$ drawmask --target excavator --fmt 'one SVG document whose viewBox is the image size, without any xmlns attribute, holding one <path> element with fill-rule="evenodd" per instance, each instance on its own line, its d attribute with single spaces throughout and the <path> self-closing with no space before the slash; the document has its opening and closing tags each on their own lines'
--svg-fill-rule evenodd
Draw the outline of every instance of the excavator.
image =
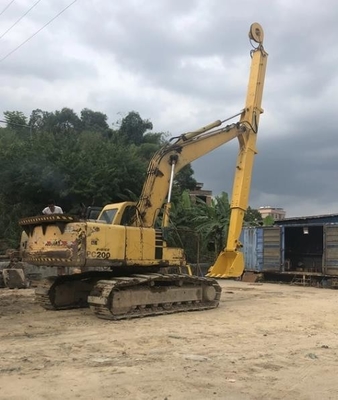
<svg viewBox="0 0 338 400">
<path fill-rule="evenodd" d="M 117 320 L 188 311 L 213 309 L 219 305 L 222 290 L 216 278 L 240 277 L 244 269 L 244 262 L 239 239 L 248 202 L 260 114 L 266 66 L 268 56 L 263 46 L 263 29 L 257 22 L 250 26 L 249 37 L 252 45 L 250 74 L 245 106 L 238 114 L 224 120 L 218 120 L 201 128 L 173 138 L 155 154 L 149 164 L 142 192 L 137 202 L 123 202 L 104 206 L 96 219 L 82 220 L 69 214 L 61 214 L 26 217 L 19 221 L 23 231 L 20 247 L 22 261 L 38 266 L 51 266 L 77 269 L 77 273 L 69 273 L 44 279 L 36 289 L 36 299 L 46 309 L 57 310 L 89 306 L 97 317 L 110 320 Z M 206 276 L 194 276 L 189 269 L 183 249 L 168 246 L 167 242 L 170 217 L 172 191 L 175 175 L 186 165 L 235 138 L 240 142 L 235 172 L 231 205 L 231 216 L 226 246 L 220 254 Z M 237 117 L 239 121 L 228 124 L 224 123 Z"/>
</svg>

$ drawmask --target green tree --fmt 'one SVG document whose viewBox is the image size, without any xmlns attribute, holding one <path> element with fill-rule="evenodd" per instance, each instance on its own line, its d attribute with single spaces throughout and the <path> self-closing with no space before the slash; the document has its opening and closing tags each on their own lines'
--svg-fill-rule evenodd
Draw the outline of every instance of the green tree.
<svg viewBox="0 0 338 400">
<path fill-rule="evenodd" d="M 12 128 L 15 129 L 15 126 L 19 126 L 22 125 L 27 126 L 27 118 L 22 112 L 18 111 L 6 111 L 2 114 L 4 114 L 4 118 L 6 122 L 8 128 Z"/>
<path fill-rule="evenodd" d="M 40 109 L 34 109 L 30 115 L 29 124 L 34 132 L 40 132 L 43 130 L 47 131 L 51 131 L 51 129 L 48 129 L 48 126 L 46 126 L 46 120 L 47 120 L 50 113 L 45 112 Z"/>
<path fill-rule="evenodd" d="M 30 117 L 29 123 L 32 127 L 34 132 L 38 131 L 41 132 L 51 132 L 55 134 L 59 134 L 78 133 L 82 130 L 82 121 L 72 109 L 65 107 L 60 110 L 56 110 L 55 112 L 47 112 L 40 109 L 33 110 Z"/>
<path fill-rule="evenodd" d="M 11 130 L 12 136 L 14 131 L 15 135 L 16 134 L 21 136 L 26 139 L 29 139 L 31 135 L 31 129 L 29 125 L 27 123 L 27 118 L 22 112 L 18 111 L 5 111 L 4 114 L 4 118 L 6 122 L 7 129 Z"/>
<path fill-rule="evenodd" d="M 247 226 L 259 226 L 263 225 L 263 220 L 262 216 L 258 210 L 250 207 L 251 206 L 249 206 L 246 211 L 244 217 L 244 224 Z"/>
<path fill-rule="evenodd" d="M 146 171 L 147 162 L 139 157 L 136 145 L 114 143 L 100 133 L 88 132 L 62 136 L 58 133 L 42 130 L 37 130 L 30 141 L 13 134 L 12 129 L 2 128 L 0 139 L 0 168 L 2 172 L 0 176 L 0 240 L 3 234 L 18 241 L 20 230 L 18 223 L 18 219 L 24 216 L 40 214 L 48 199 L 53 198 L 61 205 L 65 212 L 76 212 L 81 203 L 101 206 L 107 203 L 121 201 L 120 193 L 124 193 L 128 189 L 140 194 Z M 47 116 L 38 112 L 34 114 L 43 120 Z"/>
<path fill-rule="evenodd" d="M 51 117 L 54 119 L 54 132 L 63 134 L 68 133 L 80 132 L 82 127 L 80 118 L 77 115 L 72 109 L 64 108 L 60 111 L 55 111 L 54 116 Z"/>
<path fill-rule="evenodd" d="M 215 256 L 219 253 L 225 245 L 228 230 L 230 214 L 230 206 L 227 192 L 222 192 L 222 194 L 213 199 L 211 205 L 208 205 L 200 200 L 198 209 L 199 215 L 194 218 L 194 221 L 197 231 L 201 233 L 203 239 L 205 244 L 214 244 Z"/>
<path fill-rule="evenodd" d="M 270 226 L 274 225 L 274 220 L 272 216 L 268 216 L 264 218 L 263 221 L 263 225 L 266 226 Z"/>
<path fill-rule="evenodd" d="M 129 143 L 133 143 L 139 146 L 143 141 L 143 137 L 146 132 L 153 129 L 153 124 L 148 120 L 143 120 L 137 112 L 131 110 L 127 116 L 122 119 L 118 132 L 119 136 Z"/>
<path fill-rule="evenodd" d="M 176 199 L 171 208 L 170 219 L 171 223 L 169 228 L 168 243 L 171 246 L 183 248 L 185 252 L 188 262 L 195 263 L 201 254 L 201 235 L 195 228 L 193 221 L 199 214 L 198 211 L 198 206 L 196 202 L 192 202 L 188 190 L 184 190 Z"/>
<path fill-rule="evenodd" d="M 28 120 L 23 113 L 10 111 L 4 113 L 8 123 L 8 127 L 1 129 L 0 144 L 0 240 L 5 238 L 18 243 L 21 230 L 17 220 L 22 217 L 40 214 L 48 199 L 53 198 L 68 213 L 76 212 L 81 204 L 102 206 L 108 203 L 123 201 L 127 197 L 138 198 L 141 192 L 149 161 L 157 150 L 166 143 L 167 133 L 151 132 L 152 122 L 142 119 L 137 112 L 131 112 L 122 120 L 119 132 L 120 138 L 114 134 L 110 137 L 106 130 L 114 132 L 109 129 L 106 114 L 83 108 L 80 119 L 74 111 L 68 108 L 49 112 L 38 109 L 32 111 L 29 120 L 33 135 L 27 135 L 28 130 L 24 128 L 25 135 L 21 135 L 21 131 L 9 126 L 10 122 L 26 124 Z M 186 233 L 184 244 L 189 250 L 189 240 L 199 234 L 191 222 L 197 214 L 195 205 L 183 205 L 183 201 L 177 207 L 177 217 L 180 226 L 191 233 Z M 179 202 L 182 194 L 191 201 L 185 189 L 194 187 L 193 171 L 189 164 L 176 177 L 174 186 Z M 192 257 L 197 250 L 190 251 Z"/>
<path fill-rule="evenodd" d="M 109 126 L 107 122 L 108 118 L 106 114 L 96 111 L 91 110 L 87 108 L 84 108 L 81 112 L 81 116 L 82 130 L 87 131 L 98 132 L 106 134 L 109 130 Z"/>
<path fill-rule="evenodd" d="M 160 133 L 146 133 L 143 137 L 143 142 L 138 145 L 133 144 L 137 149 L 139 156 L 147 162 L 151 159 L 156 152 L 163 146 L 164 142 L 163 138 L 164 134 L 159 132 Z"/>
<path fill-rule="evenodd" d="M 194 190 L 196 186 L 197 183 L 193 176 L 194 172 L 191 166 L 191 164 L 189 164 L 182 168 L 176 176 L 174 182 L 177 187 L 179 187 L 181 192 L 182 192 L 187 189 L 190 190 Z"/>
</svg>

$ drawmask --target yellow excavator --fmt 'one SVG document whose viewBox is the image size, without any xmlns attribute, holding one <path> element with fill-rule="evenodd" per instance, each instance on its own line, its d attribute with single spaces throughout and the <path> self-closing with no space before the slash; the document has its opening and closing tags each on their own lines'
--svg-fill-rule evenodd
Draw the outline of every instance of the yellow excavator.
<svg viewBox="0 0 338 400">
<path fill-rule="evenodd" d="M 64 309 L 89 306 L 98 317 L 113 320 L 179 312 L 210 309 L 218 306 L 221 294 L 221 288 L 216 278 L 240 277 L 245 267 L 239 240 L 245 211 L 248 205 L 254 156 L 256 152 L 256 140 L 260 115 L 263 111 L 261 105 L 267 59 L 263 44 L 263 28 L 255 22 L 250 28 L 249 37 L 253 46 L 251 53 L 252 60 L 245 108 L 234 116 L 222 121 L 218 120 L 200 129 L 185 133 L 173 139 L 156 153 L 150 162 L 142 192 L 138 202 L 126 202 L 106 205 L 95 220 L 81 220 L 72 215 L 60 214 L 22 218 L 19 223 L 24 230 L 20 246 L 22 260 L 37 266 L 52 266 L 76 268 L 79 273 L 60 275 L 43 280 L 36 290 L 36 298 L 45 309 Z M 186 165 L 235 138 L 239 141 L 239 152 L 236 167 L 231 205 L 231 216 L 227 244 L 205 278 L 189 274 L 183 249 L 167 246 L 166 238 L 169 222 L 172 189 L 175 175 Z M 158 214 L 162 213 L 162 224 L 157 228 Z M 240 121 L 225 125 L 227 121 L 237 117 Z"/>
</svg>

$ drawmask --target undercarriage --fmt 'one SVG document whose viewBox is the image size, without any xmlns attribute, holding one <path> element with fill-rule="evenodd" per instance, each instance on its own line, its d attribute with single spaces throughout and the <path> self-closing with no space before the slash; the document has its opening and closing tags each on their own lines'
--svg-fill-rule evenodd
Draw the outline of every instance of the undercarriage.
<svg viewBox="0 0 338 400">
<path fill-rule="evenodd" d="M 36 300 L 44 308 L 50 310 L 61 310 L 75 308 L 90 307 L 96 316 L 104 319 L 115 320 L 135 318 L 181 312 L 205 310 L 215 308 L 220 304 L 221 288 L 215 279 L 179 274 L 163 274 L 159 273 L 139 274 L 133 274 L 125 276 L 117 276 L 111 271 L 90 271 L 84 273 L 46 278 L 36 290 Z"/>
</svg>

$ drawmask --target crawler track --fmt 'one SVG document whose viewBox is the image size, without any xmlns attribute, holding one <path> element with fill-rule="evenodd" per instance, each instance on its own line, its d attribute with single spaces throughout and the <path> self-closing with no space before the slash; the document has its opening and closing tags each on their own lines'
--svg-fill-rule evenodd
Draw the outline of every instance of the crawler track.
<svg viewBox="0 0 338 400">
<path fill-rule="evenodd" d="M 40 282 L 39 286 L 35 289 L 35 301 L 47 310 L 60 310 L 76 308 L 83 308 L 88 307 L 87 298 L 97 281 L 101 279 L 108 279 L 112 276 L 112 272 L 101 271 L 103 272 L 94 271 L 90 271 L 79 274 L 49 277 Z"/>
<path fill-rule="evenodd" d="M 85 273 L 46 278 L 35 291 L 37 302 L 44 308 L 48 310 L 62 310 L 76 308 L 90 307 L 97 317 L 112 320 L 126 319 L 182 312 L 212 309 L 218 306 L 221 293 L 221 288 L 215 279 L 178 274 L 161 274 L 157 273 L 145 274 L 135 274 L 127 276 L 116 276 L 111 272 L 90 271 Z"/>
<path fill-rule="evenodd" d="M 186 275 L 166 274 L 137 274 L 126 277 L 119 277 L 109 280 L 99 280 L 87 299 L 90 307 L 97 317 L 111 320 L 115 320 L 135 318 L 182 312 L 204 310 L 215 308 L 218 306 L 221 293 L 221 288 L 215 279 L 206 278 Z"/>
</svg>

